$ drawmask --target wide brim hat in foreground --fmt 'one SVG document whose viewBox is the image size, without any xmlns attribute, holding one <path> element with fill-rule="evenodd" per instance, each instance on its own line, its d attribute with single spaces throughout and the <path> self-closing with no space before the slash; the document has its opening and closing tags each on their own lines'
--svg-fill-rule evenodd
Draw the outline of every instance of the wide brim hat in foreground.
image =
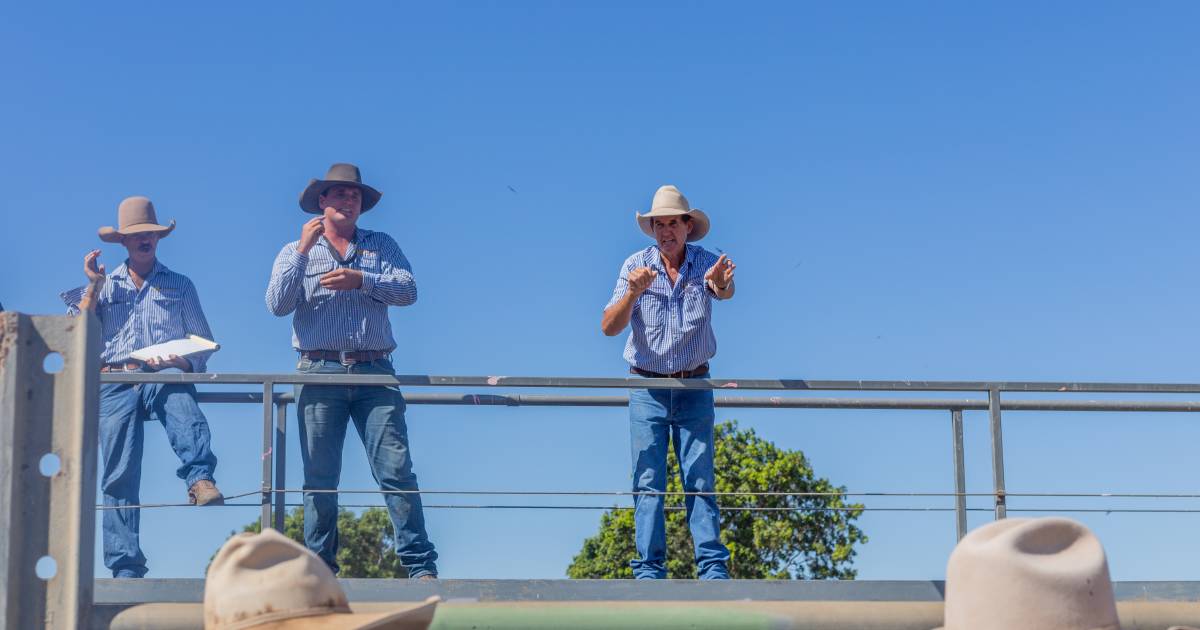
<svg viewBox="0 0 1200 630">
<path fill-rule="evenodd" d="M 1120 630 L 1113 590 L 1104 549 L 1094 534 L 1081 523 L 1066 517 L 1003 519 L 976 529 L 962 539 L 951 554 L 947 570 L 943 630 Z"/>
<path fill-rule="evenodd" d="M 657 190 L 653 198 L 650 210 L 644 214 L 635 213 L 638 224 L 642 231 L 649 236 L 654 237 L 653 228 L 653 221 L 654 217 L 679 216 L 685 215 L 691 217 L 694 226 L 687 239 L 688 242 L 699 241 L 706 235 L 710 227 L 710 221 L 706 214 L 698 209 L 691 208 L 685 196 L 674 185 L 664 185 Z"/>
<path fill-rule="evenodd" d="M 312 179 L 300 195 L 299 202 L 300 207 L 306 212 L 314 214 L 323 214 L 324 210 L 319 207 L 319 197 L 329 188 L 336 185 L 354 186 L 360 189 L 362 196 L 361 212 L 365 213 L 375 206 L 382 197 L 383 193 L 370 186 L 363 184 L 359 168 L 353 164 L 343 163 L 335 163 L 328 170 L 324 179 Z"/>
<path fill-rule="evenodd" d="M 431 625 L 440 597 L 432 597 L 419 604 L 400 605 L 394 610 L 382 613 L 353 613 L 346 596 L 329 567 L 313 553 L 273 529 L 268 529 L 259 534 L 243 533 L 230 538 L 215 556 L 206 578 L 203 609 L 205 630 L 318 630 L 423 630 Z"/>
<path fill-rule="evenodd" d="M 173 219 L 168 226 L 158 224 L 155 208 L 151 200 L 143 196 L 135 196 L 124 199 L 118 207 L 118 228 L 107 226 L 99 228 L 98 233 L 100 240 L 111 243 L 119 243 L 126 235 L 149 232 L 157 232 L 160 238 L 167 237 L 174 229 L 176 224 Z"/>
</svg>

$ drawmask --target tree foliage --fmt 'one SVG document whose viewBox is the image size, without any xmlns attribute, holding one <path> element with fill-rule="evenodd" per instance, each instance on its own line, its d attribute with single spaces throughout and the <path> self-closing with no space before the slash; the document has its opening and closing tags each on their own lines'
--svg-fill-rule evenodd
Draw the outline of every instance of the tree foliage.
<svg viewBox="0 0 1200 630">
<path fill-rule="evenodd" d="M 842 496 L 763 496 L 731 495 L 717 497 L 721 508 L 721 537 L 731 553 L 729 572 L 735 579 L 852 579 L 857 575 L 852 566 L 856 545 L 867 542 L 867 536 L 853 523 L 862 514 L 862 504 L 847 504 Z M 717 492 L 830 493 L 844 492 L 846 488 L 833 486 L 827 479 L 817 478 L 803 452 L 782 449 L 756 435 L 752 429 L 740 429 L 736 422 L 725 422 L 715 426 L 715 488 Z M 582 549 L 566 570 L 570 578 L 633 578 L 630 562 L 635 556 L 633 510 L 613 509 L 602 514 L 599 533 L 585 540 Z M 669 578 L 696 578 L 692 543 L 681 495 L 666 496 L 667 568 Z M 681 492 L 677 461 L 671 448 L 668 457 L 668 492 Z M 780 511 L 734 511 L 729 507 L 751 507 L 788 508 Z"/>
<path fill-rule="evenodd" d="M 358 515 L 347 509 L 340 509 L 338 519 L 339 543 L 337 559 L 340 568 L 339 577 L 352 578 L 407 578 L 407 573 L 395 552 L 394 530 L 386 509 L 372 506 Z M 304 525 L 303 508 L 297 506 L 285 516 L 284 535 L 304 545 L 303 531 Z M 254 522 L 244 527 L 243 532 L 261 532 L 261 517 Z"/>
</svg>

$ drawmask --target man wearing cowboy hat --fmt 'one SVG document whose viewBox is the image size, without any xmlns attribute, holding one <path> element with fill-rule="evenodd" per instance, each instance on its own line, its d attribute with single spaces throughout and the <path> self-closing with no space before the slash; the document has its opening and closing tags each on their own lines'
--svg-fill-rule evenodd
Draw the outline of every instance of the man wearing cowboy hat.
<svg viewBox="0 0 1200 630">
<path fill-rule="evenodd" d="M 101 227 L 98 236 L 105 242 L 122 244 L 128 252 L 127 260 L 109 275 L 98 261 L 100 249 L 86 254 L 83 267 L 89 284 L 61 294 L 71 314 L 92 310 L 102 323 L 104 342 L 101 372 L 152 372 L 169 369 L 203 373 L 210 352 L 181 357 L 176 355 L 154 358 L 144 363 L 131 358 L 131 353 L 144 347 L 194 335 L 212 339 L 212 333 L 202 311 L 195 287 L 187 277 L 167 268 L 156 257 L 158 242 L 172 232 L 176 224 L 158 225 L 153 204 L 145 197 L 129 197 L 118 208 L 119 228 Z M 139 546 L 140 510 L 121 506 L 138 505 L 143 443 L 143 420 L 154 419 L 162 423 L 181 464 L 175 473 L 187 483 L 189 502 L 198 505 L 223 504 L 223 497 L 214 484 L 213 473 L 218 461 L 211 449 L 208 423 L 196 401 L 194 384 L 114 383 L 101 385 L 99 438 L 103 455 L 102 488 L 104 511 L 102 527 L 105 563 L 117 578 L 142 578 L 147 571 L 146 559 Z"/>
<path fill-rule="evenodd" d="M 715 354 L 716 344 L 711 325 L 712 298 L 729 299 L 734 295 L 734 265 L 723 253 L 720 257 L 690 242 L 702 239 L 709 231 L 709 219 L 701 210 L 691 208 L 678 188 L 669 185 L 658 188 L 648 214 L 635 214 L 640 229 L 657 243 L 633 254 L 624 262 L 613 294 L 603 313 L 601 325 L 604 334 L 615 337 L 629 325 L 632 329 L 623 353 L 632 374 L 652 378 L 706 378 L 709 372 L 708 360 Z M 636 579 L 666 578 L 666 545 L 662 494 L 666 489 L 667 442 L 673 439 L 680 464 L 684 491 L 694 494 L 714 491 L 713 430 L 715 415 L 712 390 L 631 389 L 629 405 L 635 498 L 635 544 L 640 557 L 630 562 Z M 720 540 L 719 513 L 715 497 L 688 494 L 685 501 L 700 579 L 728 579 L 728 551 Z"/>
<path fill-rule="evenodd" d="M 362 183 L 358 167 L 350 164 L 334 164 L 322 180 L 312 180 L 300 195 L 300 209 L 317 216 L 302 225 L 300 239 L 284 246 L 275 260 L 266 296 L 267 308 L 278 317 L 293 314 L 293 346 L 300 356 L 298 368 L 301 373 L 391 375 L 395 372 L 389 356 L 396 346 L 387 314 L 388 307 L 414 304 L 418 294 L 410 265 L 396 242 L 386 234 L 356 227 L 358 218 L 377 204 L 382 193 Z M 340 476 L 342 450 L 348 423 L 352 419 L 366 449 L 369 463 L 382 491 L 400 491 L 384 497 L 394 526 L 396 552 L 411 578 L 436 579 L 436 552 L 426 533 L 421 499 L 412 466 L 405 417 L 405 400 L 397 388 L 383 386 L 297 385 L 300 440 L 306 490 L 325 491 L 305 494 L 305 542 L 336 573 L 338 497 L 336 490 Z"/>
</svg>

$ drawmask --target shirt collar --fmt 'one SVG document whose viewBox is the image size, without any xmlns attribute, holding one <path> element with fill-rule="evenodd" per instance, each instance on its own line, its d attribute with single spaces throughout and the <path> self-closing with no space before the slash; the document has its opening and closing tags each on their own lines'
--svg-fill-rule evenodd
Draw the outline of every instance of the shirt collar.
<svg viewBox="0 0 1200 630">
<path fill-rule="evenodd" d="M 686 268 L 690 268 L 696 257 L 699 247 L 689 244 L 685 244 L 685 258 L 683 263 L 680 268 L 681 273 Z M 651 259 L 650 266 L 665 271 L 660 248 L 656 245 L 652 245 L 649 251 Z"/>
<path fill-rule="evenodd" d="M 128 267 L 128 258 L 121 265 L 110 274 L 110 276 L 131 282 L 132 280 Z M 145 279 L 147 280 L 160 273 L 165 273 L 170 270 L 156 258 L 155 264 L 150 273 Z"/>
</svg>

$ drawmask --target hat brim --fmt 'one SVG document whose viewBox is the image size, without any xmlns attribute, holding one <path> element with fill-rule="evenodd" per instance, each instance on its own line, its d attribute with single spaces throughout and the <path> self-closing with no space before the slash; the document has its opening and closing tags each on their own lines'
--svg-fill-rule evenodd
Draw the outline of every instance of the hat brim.
<svg viewBox="0 0 1200 630">
<path fill-rule="evenodd" d="M 424 630 L 431 625 L 440 597 L 434 596 L 425 600 L 422 604 L 381 613 L 335 613 L 278 620 L 254 626 L 250 630 L 405 630 Z"/>
<path fill-rule="evenodd" d="M 138 224 L 126 227 L 122 231 L 109 226 L 101 227 L 98 231 L 99 238 L 103 241 L 111 243 L 120 243 L 124 237 L 128 235 L 149 232 L 158 232 L 160 239 L 169 235 L 176 228 L 176 223 L 173 219 L 168 227 L 152 223 Z"/>
<path fill-rule="evenodd" d="M 367 185 L 351 181 L 331 180 L 322 180 L 312 179 L 300 195 L 299 204 L 303 211 L 313 214 L 323 214 L 323 209 L 319 207 L 319 197 L 328 188 L 336 185 L 351 186 L 359 188 L 362 194 L 362 205 L 361 212 L 365 213 L 375 206 L 383 196 L 381 192 Z"/>
<path fill-rule="evenodd" d="M 658 208 L 644 214 L 635 213 L 638 225 L 645 234 L 653 238 L 653 221 L 654 217 L 677 216 L 690 216 L 695 225 L 687 239 L 688 243 L 698 241 L 707 236 L 710 226 L 710 220 L 703 211 L 694 208 L 688 211 Z"/>
</svg>

